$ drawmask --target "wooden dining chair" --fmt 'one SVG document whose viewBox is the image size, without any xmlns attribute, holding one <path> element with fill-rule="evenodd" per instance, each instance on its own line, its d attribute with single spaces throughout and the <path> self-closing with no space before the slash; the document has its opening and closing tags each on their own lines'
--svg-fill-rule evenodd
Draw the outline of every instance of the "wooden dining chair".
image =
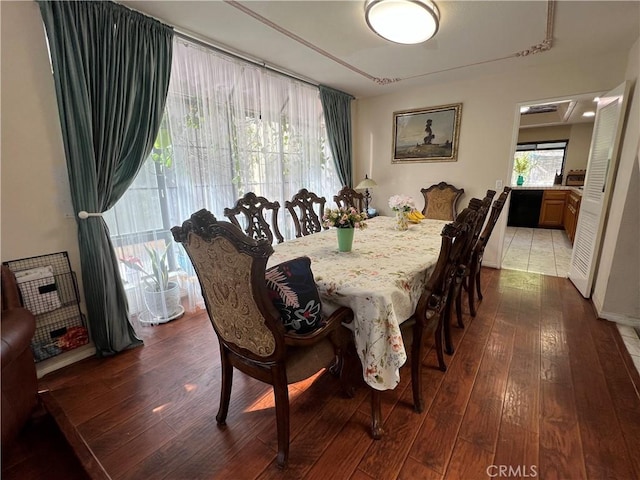
<svg viewBox="0 0 640 480">
<path fill-rule="evenodd" d="M 503 191 L 493 203 L 489 217 L 487 222 L 474 248 L 470 265 L 469 280 L 468 287 L 470 312 L 472 316 L 476 316 L 476 310 L 473 292 L 477 294 L 479 300 L 483 299 L 481 288 L 481 272 L 483 256 L 485 249 L 510 193 L 511 187 L 504 187 Z"/>
<path fill-rule="evenodd" d="M 453 354 L 454 350 L 451 338 L 451 327 L 453 310 L 454 304 L 457 304 L 465 269 L 473 246 L 475 232 L 478 224 L 481 220 L 482 213 L 480 209 L 483 201 L 473 198 L 468 205 L 458 216 L 456 222 L 464 225 L 466 234 L 460 242 L 456 246 L 455 265 L 453 271 L 453 276 L 449 284 L 448 301 L 443 317 L 443 323 L 444 351 L 449 355 Z"/>
<path fill-rule="evenodd" d="M 183 245 L 197 274 L 208 315 L 219 342 L 222 372 L 220 403 L 216 419 L 219 426 L 225 425 L 230 403 L 234 368 L 273 387 L 274 394 L 278 444 L 277 465 L 284 468 L 288 460 L 290 431 L 288 385 L 308 378 L 342 358 L 342 353 L 350 340 L 351 332 L 341 324 L 351 321 L 353 313 L 349 308 L 341 307 L 328 317 L 321 319 L 315 329 L 306 333 L 294 333 L 284 329 L 284 315 L 276 307 L 267 285 L 267 261 L 274 251 L 267 239 L 256 240 L 247 236 L 235 225 L 226 221 L 218 221 L 208 210 L 199 210 L 181 225 L 171 229 L 175 241 Z M 288 297 L 295 294 L 288 290 Z"/>
<path fill-rule="evenodd" d="M 444 327 L 450 302 L 449 295 L 460 255 L 470 233 L 469 224 L 464 221 L 457 221 L 452 223 L 445 225 L 441 233 L 441 247 L 437 262 L 420 296 L 414 315 L 409 319 L 401 324 L 401 331 L 405 345 L 411 344 L 411 373 L 414 408 L 417 412 L 421 412 L 425 406 L 422 398 L 421 371 L 423 352 L 424 334 L 433 329 L 435 337 L 435 346 L 440 370 L 447 371 L 443 353 L 443 343 Z M 472 211 L 465 209 L 464 218 L 474 219 L 476 214 Z"/>
<path fill-rule="evenodd" d="M 255 239 L 266 238 L 272 244 L 275 236 L 277 243 L 282 243 L 284 238 L 279 229 L 278 224 L 278 216 L 280 205 L 277 201 L 271 202 L 262 196 L 258 196 L 252 192 L 248 192 L 241 198 L 236 203 L 234 207 L 224 209 L 224 215 L 229 219 L 231 223 L 244 230 L 247 235 Z M 270 222 L 266 221 L 265 214 L 270 211 Z M 243 227 L 239 221 L 238 216 L 242 218 Z"/>
<path fill-rule="evenodd" d="M 296 193 L 290 201 L 285 201 L 285 207 L 289 212 L 294 222 L 295 232 L 295 236 L 298 237 L 320 232 L 324 228 L 322 222 L 326 201 L 325 197 L 319 197 L 314 193 L 303 188 Z"/>
<path fill-rule="evenodd" d="M 462 294 L 463 290 L 467 292 L 468 303 L 470 312 L 475 316 L 474 301 L 474 291 L 469 288 L 470 283 L 470 276 L 473 253 L 478 242 L 483 227 L 487 218 L 491 205 L 492 200 L 497 192 L 488 189 L 486 195 L 481 202 L 475 198 L 471 199 L 469 206 L 477 212 L 477 216 L 472 239 L 469 250 L 463 253 L 463 257 L 454 286 L 455 291 L 454 294 L 458 326 L 464 328 L 462 309 Z"/>
<path fill-rule="evenodd" d="M 459 189 L 452 185 L 445 182 L 440 182 L 429 187 L 420 189 L 425 201 L 425 205 L 422 211 L 423 215 L 428 219 L 435 219 L 449 221 L 455 220 L 457 215 L 457 204 L 464 191 L 463 187 Z"/>
<path fill-rule="evenodd" d="M 334 202 L 341 208 L 348 208 L 353 207 L 359 212 L 364 211 L 364 194 L 360 193 L 353 189 L 345 185 L 334 197 Z"/>
</svg>

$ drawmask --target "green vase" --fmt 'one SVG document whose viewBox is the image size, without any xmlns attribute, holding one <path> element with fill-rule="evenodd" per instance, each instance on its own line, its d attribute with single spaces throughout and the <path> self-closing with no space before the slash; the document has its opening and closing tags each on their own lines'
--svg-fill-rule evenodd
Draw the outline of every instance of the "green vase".
<svg viewBox="0 0 640 480">
<path fill-rule="evenodd" d="M 520 186 L 522 186 L 524 182 L 524 177 L 522 175 L 518 175 L 517 181 L 517 185 Z"/>
<path fill-rule="evenodd" d="M 352 249 L 355 228 L 337 228 L 338 248 L 339 252 L 350 252 Z"/>
</svg>

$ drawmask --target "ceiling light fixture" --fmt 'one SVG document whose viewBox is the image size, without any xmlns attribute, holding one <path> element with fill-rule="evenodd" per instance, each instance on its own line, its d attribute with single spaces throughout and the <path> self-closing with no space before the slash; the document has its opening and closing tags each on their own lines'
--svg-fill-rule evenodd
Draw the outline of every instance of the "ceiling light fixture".
<svg viewBox="0 0 640 480">
<path fill-rule="evenodd" d="M 416 44 L 424 42 L 432 37 L 438 31 L 440 16 L 437 6 L 431 0 L 365 0 L 365 18 L 368 25 L 376 34 L 392 42 L 403 44 Z"/>
<path fill-rule="evenodd" d="M 583 117 L 593 117 L 595 116 L 595 112 L 591 111 L 587 111 L 582 114 Z"/>
</svg>

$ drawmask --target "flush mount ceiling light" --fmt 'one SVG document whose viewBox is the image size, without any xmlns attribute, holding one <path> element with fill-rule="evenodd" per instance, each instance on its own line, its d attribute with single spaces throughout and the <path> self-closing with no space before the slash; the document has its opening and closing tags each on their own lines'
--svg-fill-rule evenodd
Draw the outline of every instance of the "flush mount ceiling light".
<svg viewBox="0 0 640 480">
<path fill-rule="evenodd" d="M 365 5 L 365 16 L 368 26 L 378 35 L 395 43 L 408 44 L 415 44 L 424 42 L 432 37 L 438 30 L 440 17 L 439 10 L 433 2 L 428 0 L 366 0 Z"/>
</svg>

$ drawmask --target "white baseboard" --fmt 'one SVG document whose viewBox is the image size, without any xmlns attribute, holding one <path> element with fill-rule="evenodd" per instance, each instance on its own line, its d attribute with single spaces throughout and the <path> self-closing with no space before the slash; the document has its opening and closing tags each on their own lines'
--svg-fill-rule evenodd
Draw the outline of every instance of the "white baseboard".
<svg viewBox="0 0 640 480">
<path fill-rule="evenodd" d="M 640 328 L 640 318 L 636 318 L 620 314 L 610 312 L 602 311 L 598 311 L 598 317 L 607 320 L 624 325 L 633 327 Z"/>
<path fill-rule="evenodd" d="M 85 345 L 64 353 L 36 363 L 36 370 L 38 379 L 49 373 L 67 366 L 89 357 L 95 355 L 96 351 L 94 344 L 90 343 Z"/>
<path fill-rule="evenodd" d="M 595 290 L 592 294 L 591 299 L 594 307 L 596 311 L 601 318 L 605 318 L 603 317 L 602 317 L 600 312 L 602 312 L 604 303 L 600 299 Z"/>
<path fill-rule="evenodd" d="M 497 269 L 500 269 L 500 267 L 497 263 L 493 262 L 487 262 L 483 261 L 482 266 L 485 267 Z"/>
</svg>

